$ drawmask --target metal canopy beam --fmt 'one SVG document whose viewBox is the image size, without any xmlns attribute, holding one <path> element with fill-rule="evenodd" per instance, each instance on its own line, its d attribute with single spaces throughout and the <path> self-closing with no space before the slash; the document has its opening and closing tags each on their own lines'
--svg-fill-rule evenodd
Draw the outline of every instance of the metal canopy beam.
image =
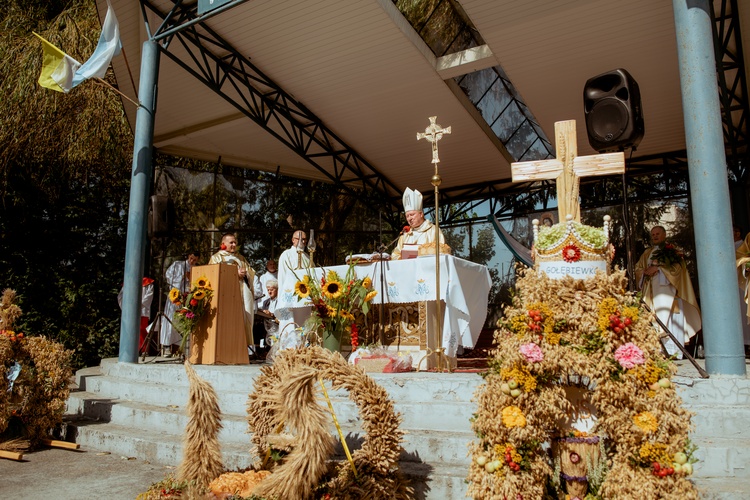
<svg viewBox="0 0 750 500">
<path fill-rule="evenodd" d="M 728 168 L 738 182 L 747 178 L 748 132 L 748 123 L 749 111 L 739 15 L 737 0 L 715 0 L 711 2 L 712 27 L 720 100 L 722 111 L 722 121 L 727 158 Z"/>
<path fill-rule="evenodd" d="M 186 6 L 176 0 L 170 12 L 162 13 L 150 0 L 141 0 L 141 5 L 156 15 L 163 21 L 151 38 L 158 41 L 161 52 L 300 156 L 329 179 L 350 194 L 362 198 L 371 206 L 386 207 L 386 219 L 398 226 L 399 220 L 401 190 L 335 134 L 315 115 L 252 64 L 247 57 L 237 52 L 234 47 L 198 19 L 197 4 Z M 176 42 L 188 53 L 188 62 L 178 57 L 168 49 Z M 225 55 L 221 57 L 215 55 L 212 50 Z"/>
</svg>

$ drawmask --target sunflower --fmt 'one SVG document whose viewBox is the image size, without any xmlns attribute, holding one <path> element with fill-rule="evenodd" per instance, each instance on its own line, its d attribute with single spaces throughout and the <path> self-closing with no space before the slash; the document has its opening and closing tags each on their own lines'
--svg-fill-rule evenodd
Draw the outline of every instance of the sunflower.
<svg viewBox="0 0 750 500">
<path fill-rule="evenodd" d="M 378 292 L 374 290 L 371 290 L 373 291 L 368 292 L 364 299 L 365 302 L 369 302 L 371 300 L 376 296 Z"/>
<path fill-rule="evenodd" d="M 338 281 L 334 280 L 332 281 L 328 281 L 323 288 L 323 292 L 326 297 L 330 299 L 336 299 L 340 297 L 342 293 L 342 284 Z"/>
<path fill-rule="evenodd" d="M 200 288 L 210 288 L 211 286 L 206 276 L 202 276 L 198 278 L 198 279 L 195 283 L 196 286 Z"/>
<path fill-rule="evenodd" d="M 295 293 L 298 297 L 303 298 L 307 298 L 310 294 L 310 289 L 308 285 L 306 280 L 303 279 L 302 281 L 298 281 L 295 285 Z M 307 278 L 307 276 L 304 277 Z"/>
<path fill-rule="evenodd" d="M 192 298 L 199 301 L 203 299 L 206 295 L 206 293 L 202 290 L 198 290 L 194 292 Z"/>
<path fill-rule="evenodd" d="M 349 312 L 344 310 L 340 310 L 339 313 L 341 317 L 349 320 L 354 321 L 354 315 Z"/>
<path fill-rule="evenodd" d="M 372 285 L 372 281 L 370 277 L 368 276 L 369 277 L 365 277 L 362 282 L 362 286 L 366 289 L 369 289 Z"/>
<path fill-rule="evenodd" d="M 176 288 L 172 288 L 169 293 L 169 299 L 172 303 L 176 303 L 179 301 L 180 295 L 180 291 Z"/>
</svg>

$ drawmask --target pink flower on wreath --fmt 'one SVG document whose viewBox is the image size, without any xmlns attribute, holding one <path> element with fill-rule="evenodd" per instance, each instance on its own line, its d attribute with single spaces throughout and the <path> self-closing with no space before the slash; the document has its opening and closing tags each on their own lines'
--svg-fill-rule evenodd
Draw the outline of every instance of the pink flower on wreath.
<svg viewBox="0 0 750 500">
<path fill-rule="evenodd" d="M 188 312 L 185 314 L 186 318 L 191 319 L 195 317 L 194 313 L 192 312 Z"/>
<path fill-rule="evenodd" d="M 528 343 L 520 346 L 520 351 L 525 358 L 527 362 L 532 363 L 536 362 L 540 362 L 544 359 L 543 353 L 541 349 L 537 344 L 533 343 Z"/>
<path fill-rule="evenodd" d="M 631 342 L 628 342 L 618 348 L 615 352 L 614 357 L 623 368 L 627 369 L 631 369 L 637 366 L 645 363 L 644 353 L 638 346 Z"/>
</svg>

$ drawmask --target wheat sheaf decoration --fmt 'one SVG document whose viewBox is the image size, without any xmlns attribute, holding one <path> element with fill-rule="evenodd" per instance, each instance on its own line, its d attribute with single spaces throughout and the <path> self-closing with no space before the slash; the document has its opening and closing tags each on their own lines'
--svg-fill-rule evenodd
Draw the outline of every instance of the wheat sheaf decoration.
<svg viewBox="0 0 750 500">
<path fill-rule="evenodd" d="M 399 427 L 401 419 L 384 389 L 360 369 L 348 364 L 341 355 L 318 347 L 284 351 L 276 358 L 273 366 L 264 367 L 248 399 L 248 424 L 260 461 L 260 467 L 272 471 L 254 490 L 253 494 L 264 498 L 303 499 L 318 497 L 337 499 L 413 498 L 413 492 L 400 473 L 398 462 L 403 434 Z M 332 416 L 320 403 L 318 388 L 321 380 L 328 381 L 333 390 L 347 390 L 351 400 L 357 405 L 364 433 L 361 447 L 352 453 L 352 461 L 332 461 L 334 442 L 329 430 Z"/>
<path fill-rule="evenodd" d="M 190 386 L 187 410 L 189 419 L 185 430 L 184 443 L 184 456 L 178 472 L 178 480 L 192 482 L 198 485 L 204 487 L 223 472 L 221 449 L 218 439 L 218 434 L 222 427 L 221 422 L 221 413 L 216 392 L 210 384 L 199 377 L 190 363 L 186 359 L 185 366 Z"/>
</svg>

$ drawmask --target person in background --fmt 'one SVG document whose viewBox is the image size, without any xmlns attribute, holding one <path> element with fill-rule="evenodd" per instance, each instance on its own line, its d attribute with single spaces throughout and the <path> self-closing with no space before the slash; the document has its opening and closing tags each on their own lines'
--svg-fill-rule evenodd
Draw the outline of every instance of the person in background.
<svg viewBox="0 0 750 500">
<path fill-rule="evenodd" d="M 253 324 L 254 320 L 255 300 L 253 287 L 255 280 L 255 272 L 244 257 L 237 250 L 237 241 L 236 236 L 232 233 L 225 233 L 222 237 L 220 250 L 210 257 L 209 264 L 216 264 L 223 263 L 237 267 L 237 274 L 243 302 L 243 307 L 245 312 L 244 319 L 245 334 L 249 355 L 254 355 Z"/>
<path fill-rule="evenodd" d="M 154 291 L 154 279 L 145 276 L 142 280 L 142 284 L 141 317 L 139 335 L 139 354 L 148 353 L 149 350 L 146 344 L 147 332 L 147 328 L 149 324 Z M 122 309 L 123 292 L 123 288 L 121 288 L 118 294 L 118 304 Z"/>
<path fill-rule="evenodd" d="M 165 274 L 166 282 L 170 290 L 175 289 L 179 290 L 180 294 L 186 293 L 190 290 L 191 284 L 191 273 L 192 267 L 196 265 L 200 257 L 200 252 L 194 250 L 190 250 L 183 259 L 172 263 L 167 270 Z M 178 350 L 181 339 L 181 335 L 174 327 L 171 322 L 175 313 L 177 306 L 168 299 L 165 305 L 163 314 L 166 319 L 162 319 L 160 327 L 160 343 L 162 347 L 162 355 L 169 356 L 174 355 Z"/>
<path fill-rule="evenodd" d="M 650 233 L 652 246 L 645 250 L 635 267 L 637 287 L 642 290 L 643 300 L 679 342 L 683 345 L 701 329 L 701 318 L 692 284 L 680 252 L 674 245 L 666 241 L 666 229 L 661 226 L 654 226 Z M 670 338 L 662 338 L 667 353 L 681 359 L 683 354 Z M 661 333 L 662 329 L 655 323 L 655 327 Z"/>
<path fill-rule="evenodd" d="M 391 255 L 391 260 L 401 260 L 404 245 L 421 245 L 435 242 L 435 229 L 434 224 L 430 221 L 425 219 L 423 209 L 423 195 L 417 190 L 412 190 L 407 187 L 403 195 L 402 200 L 406 219 L 409 225 L 408 230 L 405 227 L 403 234 L 399 237 L 397 245 Z M 440 236 L 440 244 L 445 244 L 445 238 L 441 229 Z"/>
<path fill-rule="evenodd" d="M 740 305 L 742 320 L 744 349 L 746 358 L 750 358 L 750 258 L 750 233 L 744 238 L 736 249 L 735 255 L 740 297 Z"/>
<path fill-rule="evenodd" d="M 280 322 L 279 327 L 280 335 L 296 326 L 302 327 L 311 313 L 311 306 L 297 307 L 298 301 L 294 293 L 295 286 L 297 279 L 301 279 L 306 275 L 311 264 L 309 256 L 305 250 L 307 239 L 306 232 L 299 230 L 295 230 L 292 237 L 292 245 L 281 254 L 278 264 L 278 290 L 280 294 L 276 315 Z"/>
<path fill-rule="evenodd" d="M 269 280 L 278 280 L 278 269 L 276 260 L 271 259 L 266 262 L 266 272 L 258 277 L 256 275 L 256 310 L 258 309 L 267 295 L 267 284 Z"/>
</svg>

